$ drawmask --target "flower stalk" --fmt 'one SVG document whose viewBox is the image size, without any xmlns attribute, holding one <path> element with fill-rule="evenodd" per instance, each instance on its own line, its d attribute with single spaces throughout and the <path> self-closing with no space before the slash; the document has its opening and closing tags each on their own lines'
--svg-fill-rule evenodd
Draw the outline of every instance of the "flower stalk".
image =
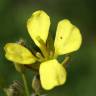
<svg viewBox="0 0 96 96">
<path fill-rule="evenodd" d="M 68 62 L 70 58 L 70 56 L 66 56 L 62 63 L 61 64 L 65 66 Z"/>
<path fill-rule="evenodd" d="M 24 73 L 21 74 L 23 80 L 25 91 L 26 96 L 30 96 L 29 90 L 28 87 L 27 81 L 26 77 Z"/>
</svg>

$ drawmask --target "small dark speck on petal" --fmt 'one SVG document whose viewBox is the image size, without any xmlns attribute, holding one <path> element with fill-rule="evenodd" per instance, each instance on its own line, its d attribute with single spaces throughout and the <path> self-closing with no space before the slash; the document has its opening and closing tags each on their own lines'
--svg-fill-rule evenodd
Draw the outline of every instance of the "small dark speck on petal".
<svg viewBox="0 0 96 96">
<path fill-rule="evenodd" d="M 60 39 L 63 39 L 63 37 L 60 37 Z"/>
</svg>

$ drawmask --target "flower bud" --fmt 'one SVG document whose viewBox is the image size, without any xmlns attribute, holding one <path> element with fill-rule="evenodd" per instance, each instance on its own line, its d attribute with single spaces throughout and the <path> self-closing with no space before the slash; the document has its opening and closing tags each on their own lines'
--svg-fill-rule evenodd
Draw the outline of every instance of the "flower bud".
<svg viewBox="0 0 96 96">
<path fill-rule="evenodd" d="M 37 92 L 37 95 L 40 91 L 41 83 L 40 85 L 40 80 L 38 75 L 36 75 L 33 77 L 32 86 L 32 87 L 36 94 Z"/>
<path fill-rule="evenodd" d="M 24 89 L 22 84 L 20 83 L 22 82 L 17 81 L 13 81 L 13 83 L 8 87 L 10 88 L 5 88 L 4 91 L 5 92 L 7 96 L 24 96 Z"/>
</svg>

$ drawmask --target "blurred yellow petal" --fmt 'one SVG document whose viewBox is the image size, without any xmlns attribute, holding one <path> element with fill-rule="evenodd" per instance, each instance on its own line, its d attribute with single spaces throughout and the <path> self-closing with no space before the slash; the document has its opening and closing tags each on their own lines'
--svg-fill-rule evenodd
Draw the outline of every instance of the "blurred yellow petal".
<svg viewBox="0 0 96 96">
<path fill-rule="evenodd" d="M 79 49 L 82 41 L 82 39 L 80 31 L 77 27 L 72 24 L 71 23 L 69 20 L 65 19 L 65 20 L 60 21 L 58 24 L 56 35 L 55 40 L 54 47 L 55 45 L 55 54 L 60 55 L 66 54 L 77 50 Z"/>
<path fill-rule="evenodd" d="M 31 53 L 28 49 L 23 46 L 16 43 L 10 43 L 6 44 L 4 48 L 6 53 L 5 56 L 7 59 L 13 62 L 21 64 L 31 64 L 35 62 L 36 60 L 36 59 Z"/>
<path fill-rule="evenodd" d="M 30 18 L 28 19 L 27 24 L 28 31 L 31 37 L 37 46 L 40 47 L 41 46 L 39 41 L 38 43 L 38 37 L 39 39 L 40 37 L 41 41 L 42 39 L 45 44 L 48 36 L 48 35 L 50 24 L 50 18 L 49 17 L 44 11 L 40 10 L 35 12 L 34 12 Z"/>
<path fill-rule="evenodd" d="M 39 73 L 40 71 L 40 78 L 42 87 L 46 90 L 49 90 L 57 86 L 64 84 L 66 80 L 66 71 L 62 65 L 60 64 L 59 63 L 57 60 L 53 59 L 54 60 L 51 60 L 41 63 Z"/>
</svg>

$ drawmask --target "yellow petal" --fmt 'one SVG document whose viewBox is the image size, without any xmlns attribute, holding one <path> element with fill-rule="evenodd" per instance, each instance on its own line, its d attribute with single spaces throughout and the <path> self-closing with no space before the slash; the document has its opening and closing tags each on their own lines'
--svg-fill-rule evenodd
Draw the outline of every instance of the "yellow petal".
<svg viewBox="0 0 96 96">
<path fill-rule="evenodd" d="M 49 90 L 57 86 L 64 84 L 66 80 L 66 71 L 62 65 L 60 64 L 59 63 L 57 60 L 53 59 L 54 60 L 50 60 L 43 63 L 41 63 L 39 72 L 40 74 L 40 78 L 42 87 L 46 90 Z"/>
<path fill-rule="evenodd" d="M 56 35 L 55 40 L 54 47 L 55 45 L 55 54 L 61 55 L 75 51 L 79 49 L 82 41 L 82 39 L 80 31 L 77 27 L 72 24 L 71 23 L 69 20 L 65 19 L 65 20 L 60 21 L 58 24 Z"/>
<path fill-rule="evenodd" d="M 38 47 L 41 46 L 39 41 L 38 43 L 38 38 L 42 39 L 45 44 L 48 36 L 48 35 L 50 24 L 50 18 L 49 17 L 44 11 L 40 10 L 35 12 L 34 12 L 30 18 L 28 20 L 27 25 L 28 31 L 31 37 L 35 43 Z"/>
<path fill-rule="evenodd" d="M 6 53 L 5 56 L 7 59 L 13 62 L 21 64 L 31 64 L 35 62 L 36 60 L 36 59 L 31 53 L 28 49 L 23 46 L 16 43 L 10 43 L 6 44 L 4 48 Z"/>
</svg>

